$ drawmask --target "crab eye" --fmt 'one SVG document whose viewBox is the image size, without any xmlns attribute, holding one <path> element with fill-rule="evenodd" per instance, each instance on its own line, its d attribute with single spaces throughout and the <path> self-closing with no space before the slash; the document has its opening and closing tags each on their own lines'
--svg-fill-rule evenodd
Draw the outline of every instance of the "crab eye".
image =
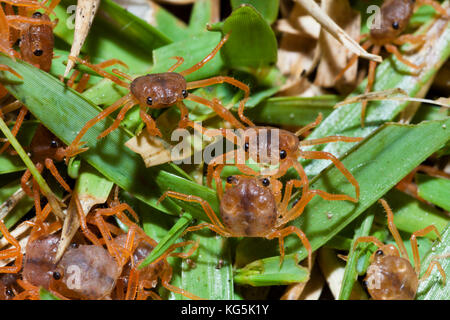
<svg viewBox="0 0 450 320">
<path fill-rule="evenodd" d="M 57 148 L 58 146 L 57 142 L 54 140 L 52 140 L 50 146 L 53 148 Z"/>
<path fill-rule="evenodd" d="M 285 150 L 281 150 L 279 155 L 280 159 L 285 159 L 287 156 L 287 152 Z"/>
<path fill-rule="evenodd" d="M 38 12 L 34 12 L 36 13 L 33 13 L 32 17 L 34 18 L 38 18 L 42 17 L 42 13 Z"/>
<path fill-rule="evenodd" d="M 247 141 L 244 145 L 244 148 L 245 152 L 248 152 L 249 148 L 249 144 Z"/>
<path fill-rule="evenodd" d="M 378 256 L 382 256 L 384 254 L 382 250 L 377 250 L 375 254 Z"/>
<path fill-rule="evenodd" d="M 182 94 L 184 98 L 187 98 L 188 94 L 187 90 L 182 90 Z"/>
<path fill-rule="evenodd" d="M 53 272 L 53 275 L 52 275 L 55 280 L 60 280 L 61 278 L 61 274 L 57 271 Z"/>
<path fill-rule="evenodd" d="M 228 176 L 226 180 L 228 184 L 230 184 L 234 181 L 234 177 L 232 176 Z"/>
<path fill-rule="evenodd" d="M 151 97 L 148 97 L 147 99 L 147 103 L 148 105 L 152 105 L 152 101 L 153 102 Z"/>
<path fill-rule="evenodd" d="M 268 186 L 270 185 L 270 180 L 268 178 L 264 178 L 262 181 L 263 186 L 267 187 Z"/>
<path fill-rule="evenodd" d="M 394 22 L 393 21 L 392 26 L 395 30 L 398 30 L 399 28 L 399 23 L 398 22 Z"/>
<path fill-rule="evenodd" d="M 14 295 L 14 293 L 11 289 L 7 288 L 9 289 L 6 289 L 5 294 L 11 297 L 15 296 Z"/>
<path fill-rule="evenodd" d="M 43 54 L 43 50 L 39 49 L 36 50 L 32 53 L 36 56 L 41 56 Z"/>
</svg>

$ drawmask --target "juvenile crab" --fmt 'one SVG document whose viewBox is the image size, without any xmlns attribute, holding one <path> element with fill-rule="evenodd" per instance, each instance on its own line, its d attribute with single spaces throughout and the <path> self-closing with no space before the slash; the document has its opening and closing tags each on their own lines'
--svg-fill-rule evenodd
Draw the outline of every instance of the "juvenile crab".
<svg viewBox="0 0 450 320">
<path fill-rule="evenodd" d="M 437 267 L 443 278 L 444 283 L 447 279 L 444 271 L 438 261 L 432 260 L 423 277 L 419 279 L 420 267 L 420 260 L 417 241 L 417 236 L 424 236 L 430 232 L 435 232 L 440 240 L 439 232 L 433 224 L 420 230 L 413 232 L 410 238 L 414 261 L 414 268 L 410 263 L 405 246 L 394 223 L 394 216 L 392 211 L 387 203 L 384 199 L 379 199 L 387 213 L 388 227 L 398 247 L 398 250 L 394 245 L 384 244 L 374 236 L 359 237 L 355 242 L 353 247 L 355 250 L 360 242 L 373 242 L 378 248 L 373 254 L 371 258 L 371 263 L 367 271 L 365 283 L 372 298 L 376 300 L 413 300 L 416 294 L 419 282 L 429 276 L 433 267 Z"/>
<path fill-rule="evenodd" d="M 366 50 L 373 46 L 371 53 L 378 55 L 383 46 L 389 53 L 394 54 L 399 61 L 413 69 L 420 69 L 424 67 L 425 63 L 418 65 L 412 63 L 403 57 L 396 45 L 401 45 L 407 43 L 414 43 L 421 44 L 425 40 L 423 35 L 402 34 L 408 26 L 410 19 L 413 14 L 416 5 L 431 5 L 441 16 L 447 16 L 447 12 L 437 1 L 429 0 L 385 0 L 381 7 L 379 16 L 380 20 L 380 25 L 373 24 L 370 30 L 369 34 L 362 34 L 359 39 L 369 38 L 361 46 Z M 369 61 L 368 80 L 365 93 L 371 92 L 375 79 L 376 61 Z M 336 80 L 342 77 L 345 72 L 357 61 L 358 56 L 354 55 L 345 68 L 337 75 Z M 364 122 L 367 104 L 367 101 L 363 101 L 361 112 L 361 126 L 364 127 Z"/>
<path fill-rule="evenodd" d="M 173 191 L 166 191 L 159 200 L 160 203 L 167 197 L 200 204 L 212 223 L 203 223 L 187 228 L 186 232 L 195 231 L 204 228 L 208 228 L 225 237 L 262 237 L 268 239 L 278 238 L 281 258 L 281 263 L 284 258 L 284 238 L 293 233 L 299 237 L 308 253 L 308 265 L 311 269 L 311 262 L 312 248 L 305 234 L 299 228 L 292 226 L 282 227 L 287 223 L 300 216 L 304 208 L 314 195 L 308 192 L 303 192 L 301 198 L 292 208 L 288 209 L 289 202 L 293 187 L 301 186 L 301 182 L 297 180 L 291 180 L 286 183 L 286 188 L 283 198 L 281 192 L 283 185 L 276 179 L 267 177 L 262 178 L 240 175 L 235 175 L 227 177 L 227 187 L 224 193 L 218 190 L 218 197 L 220 201 L 220 212 L 222 223 L 218 218 L 209 204 L 202 198 Z"/>
<path fill-rule="evenodd" d="M 204 59 L 193 66 L 178 73 L 173 71 L 185 61 L 182 57 L 174 57 L 177 61 L 167 72 L 143 75 L 134 79 L 119 70 L 113 69 L 114 73 L 121 76 L 130 81 L 128 83 L 106 72 L 99 67 L 75 57 L 68 57 L 74 61 L 84 64 L 102 76 L 129 90 L 129 93 L 105 109 L 94 118 L 88 121 L 69 146 L 70 152 L 69 156 L 73 156 L 87 149 L 79 147 L 85 143 L 79 141 L 90 128 L 116 110 L 123 106 L 113 124 L 99 135 L 98 139 L 104 137 L 117 128 L 129 110 L 137 104 L 140 108 L 140 116 L 146 125 L 146 129 L 150 135 L 162 136 L 152 117 L 147 113 L 147 109 L 157 109 L 166 108 L 174 104 L 180 109 L 181 117 L 179 124 L 180 129 L 188 126 L 199 128 L 189 120 L 187 107 L 183 104 L 183 100 L 190 100 L 208 106 L 220 116 L 235 126 L 241 125 L 228 109 L 219 104 L 188 92 L 188 90 L 222 83 L 228 83 L 235 86 L 244 91 L 244 97 L 240 102 L 238 114 L 243 121 L 249 121 L 243 114 L 245 103 L 249 96 L 250 90 L 248 86 L 232 77 L 224 76 L 218 76 L 202 80 L 187 82 L 185 77 L 202 67 L 216 55 L 229 37 L 228 33 Z"/>
</svg>

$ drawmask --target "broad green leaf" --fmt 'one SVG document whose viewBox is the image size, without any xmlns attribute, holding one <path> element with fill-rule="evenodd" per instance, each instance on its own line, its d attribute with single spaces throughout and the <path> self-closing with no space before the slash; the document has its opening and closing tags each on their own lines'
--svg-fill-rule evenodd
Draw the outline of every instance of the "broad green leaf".
<svg viewBox="0 0 450 320">
<path fill-rule="evenodd" d="M 221 30 L 224 35 L 231 32 L 230 38 L 222 49 L 221 55 L 227 66 L 233 68 L 256 69 L 270 66 L 276 63 L 277 59 L 277 43 L 274 32 L 259 12 L 255 10 L 252 6 L 244 5 L 233 11 L 231 15 L 223 22 L 211 26 L 210 30 Z"/>
<path fill-rule="evenodd" d="M 250 5 L 254 7 L 264 18 L 269 24 L 274 23 L 278 16 L 279 0 L 268 0 L 264 1 L 258 0 L 231 0 L 231 4 L 233 11 L 239 7 L 244 4 Z"/>
<path fill-rule="evenodd" d="M 197 0 L 194 4 L 191 13 L 188 30 L 191 35 L 201 33 L 206 31 L 207 24 L 212 22 L 213 11 L 213 1 L 205 0 Z"/>
<path fill-rule="evenodd" d="M 176 56 L 181 56 L 184 60 L 183 64 L 174 71 L 179 72 L 189 68 L 201 61 L 217 46 L 221 39 L 220 33 L 216 32 L 204 32 L 206 33 L 197 34 L 157 49 L 153 51 L 153 57 L 154 65 L 151 71 L 152 73 L 165 72 L 173 65 L 177 62 L 172 58 Z M 224 67 L 223 60 L 220 54 L 217 54 L 213 59 L 206 63 L 203 67 L 191 74 L 185 77 L 187 81 L 191 81 L 208 78 L 219 73 L 220 70 Z"/>
</svg>

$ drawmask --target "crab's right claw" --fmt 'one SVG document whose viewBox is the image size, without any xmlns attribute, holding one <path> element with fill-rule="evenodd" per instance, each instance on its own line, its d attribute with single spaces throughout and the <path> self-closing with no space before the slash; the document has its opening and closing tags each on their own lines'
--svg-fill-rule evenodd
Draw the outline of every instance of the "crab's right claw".
<svg viewBox="0 0 450 320">
<path fill-rule="evenodd" d="M 82 148 L 83 145 L 87 143 L 83 141 L 81 142 L 80 142 L 75 146 L 70 145 L 70 146 L 66 148 L 65 153 L 65 162 L 67 166 L 71 158 L 75 156 L 88 150 L 90 148 L 86 147 Z"/>
</svg>

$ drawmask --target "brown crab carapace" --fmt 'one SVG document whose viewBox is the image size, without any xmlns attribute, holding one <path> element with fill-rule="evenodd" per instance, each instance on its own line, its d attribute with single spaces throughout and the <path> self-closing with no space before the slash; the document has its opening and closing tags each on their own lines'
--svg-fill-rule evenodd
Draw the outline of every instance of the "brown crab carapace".
<svg viewBox="0 0 450 320">
<path fill-rule="evenodd" d="M 372 53 L 378 55 L 383 46 L 387 52 L 393 54 L 402 63 L 413 69 L 422 69 L 426 64 L 417 65 L 405 59 L 396 46 L 407 43 L 420 44 L 425 40 L 423 35 L 402 34 L 407 27 L 416 5 L 431 5 L 441 16 L 447 16 L 447 12 L 437 1 L 429 0 L 385 0 L 381 7 L 379 15 L 380 25 L 372 24 L 369 34 L 360 35 L 360 39 L 369 38 L 361 45 L 365 50 L 369 50 L 372 46 Z M 365 93 L 371 92 L 375 79 L 376 61 L 369 61 L 368 80 Z M 357 62 L 358 56 L 353 56 L 345 68 L 337 75 L 336 80 L 342 77 L 347 70 L 355 63 Z M 367 101 L 363 101 L 361 112 L 361 126 L 364 127 L 364 122 L 367 104 Z"/>
<path fill-rule="evenodd" d="M 374 236 L 359 237 L 355 242 L 353 248 L 356 249 L 357 245 L 362 242 L 373 242 L 378 248 L 373 254 L 371 258 L 371 263 L 368 269 L 364 282 L 372 298 L 376 300 L 411 300 L 415 297 L 419 283 L 419 281 L 428 277 L 431 273 L 433 267 L 437 267 L 443 278 L 444 284 L 446 280 L 445 273 L 438 261 L 432 260 L 423 277 L 419 280 L 420 266 L 420 260 L 417 242 L 417 236 L 424 236 L 430 232 L 435 232 L 440 239 L 439 233 L 434 225 L 429 226 L 420 230 L 413 232 L 410 238 L 414 262 L 414 267 L 410 264 L 406 248 L 394 223 L 394 216 L 388 204 L 383 198 L 379 200 L 387 213 L 388 227 L 398 247 L 398 250 L 394 245 L 384 244 Z"/>
<path fill-rule="evenodd" d="M 14 52 L 14 57 L 18 57 L 27 62 L 44 71 L 49 72 L 52 64 L 54 45 L 53 29 L 58 21 L 52 22 L 48 16 L 60 1 L 52 1 L 49 7 L 44 6 L 48 1 L 39 2 L 33 1 L 0 1 L 5 3 L 6 16 L 1 8 L 0 11 L 0 34 L 8 35 L 9 46 L 11 50 L 15 43 L 19 43 L 20 52 Z M 18 100 L 3 107 L 4 113 L 10 112 L 20 108 L 20 111 L 18 115 L 11 133 L 16 136 L 28 111 Z M 7 94 L 6 88 L 0 86 L 0 97 Z M 8 141 L 0 148 L 0 155 L 9 145 Z M 19 15 L 15 15 L 12 5 L 18 6 Z M 42 8 L 46 10 L 47 14 L 34 10 Z M 14 71 L 9 68 L 3 68 L 0 64 L 0 70 Z M 10 21 L 9 25 L 2 27 L 4 23 Z M 0 51 L 3 51 L 0 42 Z M 14 72 L 15 76 L 22 77 Z"/>
<path fill-rule="evenodd" d="M 222 221 L 218 218 L 209 204 L 203 198 L 167 190 L 159 200 L 160 201 L 167 197 L 200 204 L 212 223 L 203 223 L 187 228 L 186 232 L 198 230 L 204 228 L 208 228 L 225 237 L 262 237 L 268 239 L 278 238 L 282 263 L 284 256 L 284 238 L 293 233 L 299 237 L 308 253 L 308 264 L 311 268 L 311 257 L 312 251 L 311 246 L 305 234 L 298 228 L 294 226 L 282 227 L 287 223 L 301 215 L 305 206 L 312 198 L 311 193 L 303 193 L 301 198 L 290 210 L 288 207 L 293 188 L 301 183 L 297 180 L 291 180 L 287 182 L 283 197 L 281 192 L 282 184 L 276 179 L 267 177 L 262 178 L 240 175 L 236 175 L 227 177 L 227 187 L 224 193 L 218 192 L 220 203 L 220 213 Z"/>
<path fill-rule="evenodd" d="M 183 104 L 183 100 L 190 100 L 208 106 L 220 116 L 236 127 L 242 127 L 241 123 L 233 116 L 231 112 L 218 103 L 193 94 L 188 92 L 189 90 L 221 83 L 228 83 L 235 86 L 244 91 L 244 97 L 240 103 L 238 113 L 243 122 L 252 123 L 243 114 L 245 103 L 249 96 L 250 91 L 248 86 L 232 77 L 224 76 L 218 76 L 202 80 L 187 82 L 185 77 L 202 67 L 216 55 L 229 37 L 228 33 L 212 51 L 203 60 L 191 67 L 178 73 L 173 71 L 185 61 L 182 57 L 174 57 L 178 61 L 166 72 L 141 76 L 134 79 L 124 73 L 114 69 L 113 72 L 127 79 L 130 84 L 96 66 L 78 58 L 70 57 L 74 61 L 84 64 L 102 76 L 111 80 L 119 85 L 128 89 L 129 93 L 105 109 L 94 118 L 88 121 L 78 134 L 69 147 L 71 157 L 87 149 L 79 147 L 85 143 L 79 142 L 86 132 L 97 123 L 121 107 L 122 108 L 112 125 L 100 134 L 97 138 L 102 138 L 118 127 L 128 111 L 135 105 L 140 105 L 140 116 L 144 123 L 149 134 L 162 136 L 152 117 L 147 113 L 147 109 L 155 109 L 166 108 L 175 104 L 180 110 L 182 116 L 178 126 L 182 128 L 189 126 L 203 130 L 203 128 L 189 120 L 187 107 Z"/>
<path fill-rule="evenodd" d="M 39 125 L 34 135 L 28 151 L 31 159 L 35 165 L 37 170 L 41 173 L 46 167 L 58 182 L 69 194 L 72 190 L 59 173 L 53 161 L 60 162 L 64 160 L 66 147 L 64 143 L 55 136 L 46 128 L 42 125 Z M 35 200 L 36 214 L 39 218 L 41 214 L 40 195 L 39 187 L 33 178 L 32 189 L 29 187 L 28 182 L 31 178 L 31 171 L 27 168 L 21 179 L 21 185 L 24 192 Z"/>
</svg>

